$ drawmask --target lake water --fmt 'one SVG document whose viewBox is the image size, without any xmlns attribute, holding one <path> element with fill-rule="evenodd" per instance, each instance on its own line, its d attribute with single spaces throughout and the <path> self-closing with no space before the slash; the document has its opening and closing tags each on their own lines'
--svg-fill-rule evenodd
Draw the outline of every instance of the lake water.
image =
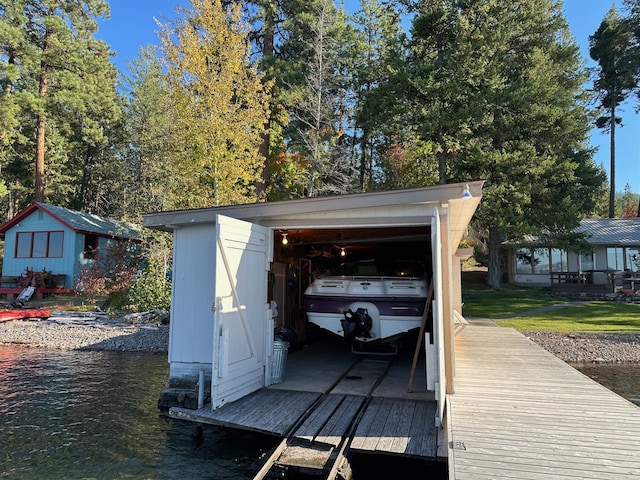
<svg viewBox="0 0 640 480">
<path fill-rule="evenodd" d="M 587 364 L 572 365 L 580 371 L 594 380 L 623 397 L 640 406 L 640 364 L 623 364 L 609 365 Z"/>
<path fill-rule="evenodd" d="M 192 424 L 172 419 L 157 409 L 158 395 L 167 384 L 168 370 L 166 354 L 144 354 L 113 352 L 65 352 L 5 346 L 0 346 L 0 478 L 32 479 L 251 479 L 260 467 L 263 457 L 279 440 L 274 438 L 241 431 L 207 426 L 201 439 L 194 436 Z M 584 373 L 629 399 L 640 402 L 640 365 L 618 366 L 583 365 L 578 367 Z"/>
<path fill-rule="evenodd" d="M 172 419 L 158 410 L 157 403 L 160 391 L 167 386 L 168 370 L 166 354 L 144 354 L 113 352 L 64 352 L 6 346 L 0 346 L 0 478 L 23 479 L 113 479 L 128 478 L 153 479 L 251 479 L 260 466 L 259 459 L 278 442 L 276 438 L 206 426 L 202 440 L 194 436 L 192 424 Z"/>
</svg>

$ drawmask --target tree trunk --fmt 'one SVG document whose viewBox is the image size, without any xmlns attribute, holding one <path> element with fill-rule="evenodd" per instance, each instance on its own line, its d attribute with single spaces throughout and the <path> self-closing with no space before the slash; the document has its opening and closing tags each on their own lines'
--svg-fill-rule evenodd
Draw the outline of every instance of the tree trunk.
<svg viewBox="0 0 640 480">
<path fill-rule="evenodd" d="M 35 193 L 34 200 L 37 202 L 44 202 L 45 198 L 44 190 L 45 188 L 45 135 L 46 121 L 43 113 L 38 115 L 37 127 L 36 148 L 35 171 Z"/>
<path fill-rule="evenodd" d="M 38 114 L 36 133 L 35 183 L 34 188 L 35 192 L 34 199 L 37 202 L 44 202 L 45 198 L 45 151 L 46 145 L 45 140 L 46 118 L 42 109 Z M 39 89 L 38 94 L 40 101 L 44 104 L 48 89 L 47 66 L 46 61 L 42 60 L 40 68 L 41 68 L 39 83 Z M 50 48 L 50 33 L 47 29 L 44 40 L 43 49 L 43 54 L 46 54 Z"/>
<path fill-rule="evenodd" d="M 615 218 L 615 136 L 616 112 L 615 105 L 610 108 L 610 181 L 609 204 L 609 218 Z"/>
<path fill-rule="evenodd" d="M 261 180 L 257 185 L 256 192 L 258 201 L 265 201 L 269 184 L 270 173 L 268 163 L 270 148 L 270 127 L 271 119 L 267 118 L 265 122 L 266 131 L 262 136 L 262 142 L 259 148 L 259 154 L 264 160 L 264 164 L 262 169 Z M 263 40 L 263 47 L 262 54 L 263 60 L 274 56 L 274 42 L 275 20 L 274 13 L 270 11 L 265 21 Z"/>
<path fill-rule="evenodd" d="M 489 232 L 488 266 L 488 272 L 487 283 L 491 288 L 499 289 L 501 285 L 500 256 L 501 258 L 501 235 L 498 227 L 490 227 Z"/>
<path fill-rule="evenodd" d="M 442 152 L 437 154 L 439 173 L 439 184 L 446 184 L 447 182 L 447 175 L 446 154 Z"/>
<path fill-rule="evenodd" d="M 13 90 L 13 84 L 11 81 L 7 81 L 4 91 L 5 96 L 9 98 Z M 0 150 L 3 146 L 4 142 L 7 132 L 3 124 L 0 134 Z M 10 65 L 15 65 L 15 57 L 12 55 L 10 55 L 6 63 Z"/>
</svg>

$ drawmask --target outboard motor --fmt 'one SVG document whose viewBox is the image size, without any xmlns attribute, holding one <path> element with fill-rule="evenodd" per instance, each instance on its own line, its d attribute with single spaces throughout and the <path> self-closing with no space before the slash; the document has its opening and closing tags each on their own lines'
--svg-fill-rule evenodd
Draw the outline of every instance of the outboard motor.
<svg viewBox="0 0 640 480">
<path fill-rule="evenodd" d="M 355 312 L 350 309 L 344 312 L 344 319 L 341 320 L 345 340 L 351 344 L 355 343 L 358 339 L 371 339 L 372 337 L 371 331 L 373 322 L 371 317 L 368 313 L 367 309 L 363 308 L 357 308 Z"/>
</svg>

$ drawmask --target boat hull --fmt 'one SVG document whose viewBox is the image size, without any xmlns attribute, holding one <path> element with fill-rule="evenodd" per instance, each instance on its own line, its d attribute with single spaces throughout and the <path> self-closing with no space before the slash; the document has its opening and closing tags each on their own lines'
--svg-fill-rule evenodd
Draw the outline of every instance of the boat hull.
<svg viewBox="0 0 640 480">
<path fill-rule="evenodd" d="M 0 322 L 4 322 L 21 319 L 28 318 L 47 318 L 51 315 L 51 311 L 47 309 L 15 309 L 11 310 L 0 310 Z"/>
<path fill-rule="evenodd" d="M 358 341 L 364 342 L 379 341 L 396 337 L 414 328 L 420 327 L 426 303 L 427 291 L 426 283 L 421 279 L 373 278 L 356 278 L 336 277 L 316 280 L 307 290 L 304 296 L 304 306 L 308 321 L 324 329 L 339 335 L 344 333 L 342 322 L 347 311 L 364 310 L 371 318 L 371 336 L 366 338 L 358 337 Z"/>
</svg>

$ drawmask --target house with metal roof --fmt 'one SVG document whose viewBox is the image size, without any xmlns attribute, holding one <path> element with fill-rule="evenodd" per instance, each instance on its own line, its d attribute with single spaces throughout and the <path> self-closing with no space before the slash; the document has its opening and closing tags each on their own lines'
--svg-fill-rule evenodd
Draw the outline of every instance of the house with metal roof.
<svg viewBox="0 0 640 480">
<path fill-rule="evenodd" d="M 509 283 L 520 285 L 551 286 L 552 290 L 609 293 L 624 290 L 637 291 L 640 287 L 640 218 L 602 218 L 582 220 L 574 232 L 584 234 L 587 242 L 593 247 L 591 252 L 579 253 L 537 244 L 535 237 L 522 242 L 506 242 L 505 257 Z"/>
<path fill-rule="evenodd" d="M 97 251 L 102 250 L 111 242 L 124 241 L 139 241 L 141 230 L 128 223 L 48 204 L 36 202 L 31 205 L 0 226 L 0 238 L 4 239 L 1 293 L 11 295 L 24 286 L 25 276 L 32 276 L 27 280 L 34 282 L 37 291 L 48 293 L 59 293 L 71 290 L 82 266 L 93 260 Z"/>
</svg>

